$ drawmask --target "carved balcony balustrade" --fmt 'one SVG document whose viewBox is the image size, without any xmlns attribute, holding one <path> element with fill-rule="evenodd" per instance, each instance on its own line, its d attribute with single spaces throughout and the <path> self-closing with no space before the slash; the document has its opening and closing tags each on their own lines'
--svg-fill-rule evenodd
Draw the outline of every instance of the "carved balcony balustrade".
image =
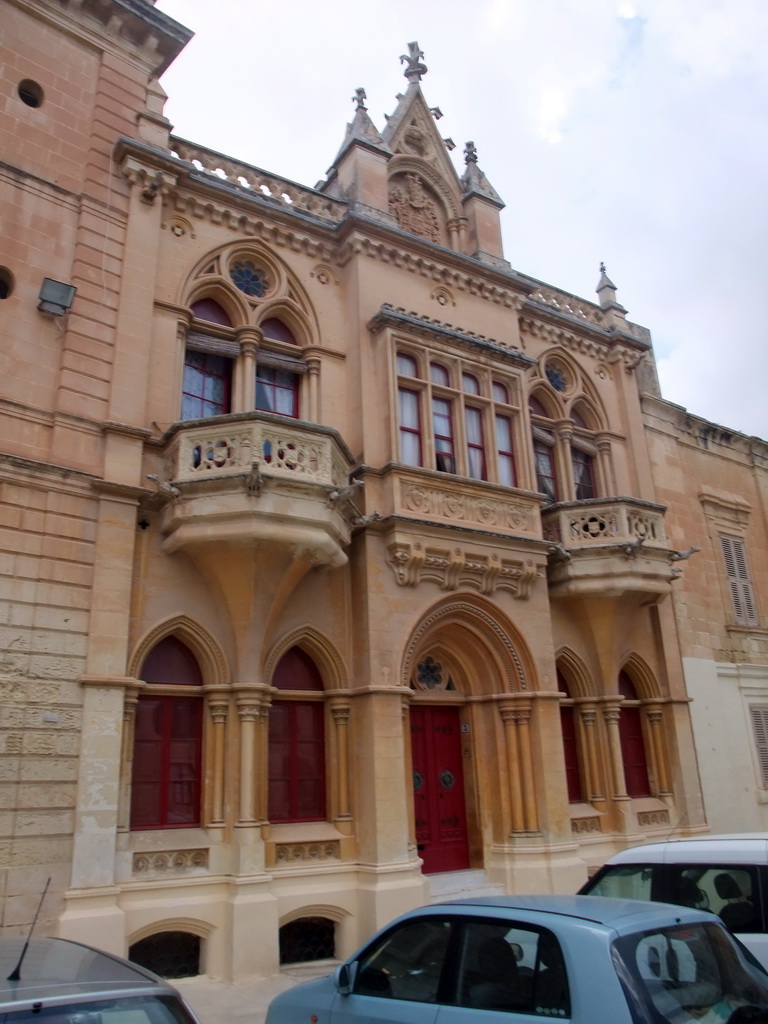
<svg viewBox="0 0 768 1024">
<path fill-rule="evenodd" d="M 357 511 L 345 498 L 352 458 L 336 430 L 264 412 L 254 412 L 176 423 L 164 437 L 165 480 L 159 485 L 167 500 L 163 510 L 164 550 L 170 551 L 202 545 L 264 541 L 278 549 L 282 544 L 307 552 L 314 564 L 332 566 L 342 565 Z"/>
<path fill-rule="evenodd" d="M 544 538 L 552 544 L 548 574 L 550 594 L 555 597 L 585 596 L 592 594 L 607 596 L 633 592 L 660 597 L 668 592 L 671 583 L 681 572 L 675 565 L 681 554 L 669 548 L 664 527 L 664 506 L 628 497 L 618 497 L 555 504 L 541 511 Z"/>
</svg>

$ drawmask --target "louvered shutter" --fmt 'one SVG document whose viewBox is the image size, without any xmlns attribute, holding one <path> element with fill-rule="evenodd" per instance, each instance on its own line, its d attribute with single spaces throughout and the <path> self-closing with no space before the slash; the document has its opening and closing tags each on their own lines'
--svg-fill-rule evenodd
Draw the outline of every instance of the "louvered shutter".
<svg viewBox="0 0 768 1024">
<path fill-rule="evenodd" d="M 761 779 L 762 788 L 768 788 L 768 704 L 765 705 L 751 705 L 749 708 L 752 721 Z"/>
<path fill-rule="evenodd" d="M 757 625 L 757 620 L 755 602 L 747 565 L 745 548 L 743 539 L 720 535 L 729 589 L 731 594 L 735 618 L 738 623 L 745 625 Z"/>
</svg>

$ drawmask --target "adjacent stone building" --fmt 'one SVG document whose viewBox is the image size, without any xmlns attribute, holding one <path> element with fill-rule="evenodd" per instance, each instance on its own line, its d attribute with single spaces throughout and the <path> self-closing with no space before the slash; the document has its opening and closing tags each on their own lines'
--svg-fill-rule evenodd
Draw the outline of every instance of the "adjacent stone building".
<svg viewBox="0 0 768 1024">
<path fill-rule="evenodd" d="M 3 655 L 0 670 L 0 867 L 4 930 L 24 931 L 50 876 L 40 927 L 169 969 L 236 979 L 275 972 L 280 962 L 343 956 L 396 913 L 429 900 L 435 887 L 573 891 L 614 850 L 655 837 L 695 833 L 739 817 L 723 790 L 738 775 L 745 823 L 762 825 L 768 754 L 760 764 L 750 723 L 768 733 L 765 609 L 744 583 L 766 578 L 766 445 L 696 420 L 659 397 L 649 331 L 629 321 L 603 268 L 593 303 L 528 277 L 503 258 L 499 199 L 468 142 L 459 176 L 422 92 L 423 54 L 411 43 L 406 89 L 382 132 L 370 120 L 363 91 L 327 178 L 313 190 L 170 135 L 158 79 L 191 34 L 144 0 L 2 0 L 0 118 L 0 373 Z M 721 722 L 731 729 L 733 768 L 696 756 L 692 720 L 707 751 Z M 740 711 L 720 712 L 721 695 L 741 694 Z"/>
</svg>

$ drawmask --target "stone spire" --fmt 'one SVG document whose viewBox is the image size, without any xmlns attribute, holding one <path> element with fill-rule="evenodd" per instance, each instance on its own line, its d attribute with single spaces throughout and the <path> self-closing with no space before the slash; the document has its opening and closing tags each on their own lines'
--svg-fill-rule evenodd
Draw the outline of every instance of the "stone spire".
<svg viewBox="0 0 768 1024">
<path fill-rule="evenodd" d="M 466 166 L 466 170 L 462 178 L 463 196 L 464 200 L 472 195 L 478 195 L 498 206 L 501 210 L 505 205 L 478 165 L 477 151 L 474 142 L 470 141 L 466 143 L 464 153 Z"/>
<path fill-rule="evenodd" d="M 408 55 L 401 55 L 400 62 L 408 64 L 403 74 L 411 84 L 415 84 L 419 83 L 428 70 L 426 66 L 423 62 L 424 53 L 420 49 L 417 42 L 415 41 L 407 44 L 409 52 Z"/>
<path fill-rule="evenodd" d="M 355 95 L 351 99 L 356 105 L 353 121 L 347 124 L 345 139 L 331 167 L 336 167 L 350 146 L 359 144 L 391 156 L 392 151 L 379 133 L 369 115 L 365 102 L 367 97 L 364 88 L 356 88 Z"/>
<path fill-rule="evenodd" d="M 626 319 L 626 309 L 617 301 L 615 285 L 607 275 L 605 263 L 601 262 L 599 267 L 600 277 L 596 290 L 601 308 L 608 313 L 610 318 L 617 326 Z"/>
</svg>

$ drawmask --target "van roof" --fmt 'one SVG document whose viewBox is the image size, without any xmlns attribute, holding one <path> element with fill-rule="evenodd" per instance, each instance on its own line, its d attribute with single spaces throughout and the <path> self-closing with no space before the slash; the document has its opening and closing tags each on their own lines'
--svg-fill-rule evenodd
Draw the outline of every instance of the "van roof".
<svg viewBox="0 0 768 1024">
<path fill-rule="evenodd" d="M 765 863 L 768 859 L 768 833 L 733 833 L 671 839 L 632 847 L 613 856 L 605 863 L 618 864 L 675 862 L 683 859 L 698 862 L 711 861 L 714 856 L 723 863 Z"/>
</svg>

